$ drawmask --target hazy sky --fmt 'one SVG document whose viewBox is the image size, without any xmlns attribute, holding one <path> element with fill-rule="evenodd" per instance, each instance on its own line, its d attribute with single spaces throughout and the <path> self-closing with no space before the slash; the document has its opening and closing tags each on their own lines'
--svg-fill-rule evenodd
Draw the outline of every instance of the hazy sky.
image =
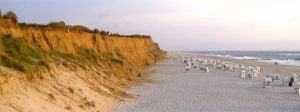
<svg viewBox="0 0 300 112">
<path fill-rule="evenodd" d="M 51 21 L 64 21 L 68 24 L 81 24 L 92 28 L 96 28 L 113 32 L 118 32 L 122 34 L 142 34 L 151 35 L 154 41 L 158 42 L 163 50 L 191 50 L 282 50 L 300 50 L 300 0 L 0 0 L 0 7 L 4 13 L 9 10 L 13 10 L 18 16 L 20 21 L 24 22 L 47 23 Z"/>
</svg>

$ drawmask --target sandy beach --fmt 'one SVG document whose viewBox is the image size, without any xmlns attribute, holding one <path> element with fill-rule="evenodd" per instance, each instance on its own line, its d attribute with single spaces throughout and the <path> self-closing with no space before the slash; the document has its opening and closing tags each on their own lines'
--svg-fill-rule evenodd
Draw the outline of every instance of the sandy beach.
<svg viewBox="0 0 300 112">
<path fill-rule="evenodd" d="M 184 72 L 184 66 L 180 57 L 180 54 L 170 54 L 170 58 L 167 59 L 148 69 L 147 72 L 149 75 L 148 79 L 151 80 L 151 83 L 145 83 L 139 86 L 133 87 L 128 89 L 128 92 L 137 95 L 137 99 L 130 99 L 120 103 L 117 109 L 118 112 L 300 112 L 300 97 L 294 91 L 293 87 L 282 86 L 280 82 L 274 82 L 270 88 L 263 88 L 262 81 L 266 74 L 273 73 L 280 73 L 282 77 L 287 76 L 292 73 L 300 74 L 300 68 L 298 67 L 283 65 L 275 65 L 271 63 L 261 62 L 253 60 L 239 60 L 235 59 L 211 56 L 201 56 L 204 57 L 208 57 L 233 62 L 242 63 L 246 65 L 259 66 L 265 68 L 265 72 L 253 80 L 239 77 L 239 73 L 228 71 L 225 72 L 221 70 L 214 69 L 207 73 L 194 69 L 188 72 Z"/>
</svg>

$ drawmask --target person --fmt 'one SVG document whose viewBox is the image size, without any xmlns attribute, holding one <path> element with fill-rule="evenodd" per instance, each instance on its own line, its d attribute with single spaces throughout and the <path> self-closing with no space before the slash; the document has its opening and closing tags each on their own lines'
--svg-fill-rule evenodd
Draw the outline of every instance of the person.
<svg viewBox="0 0 300 112">
<path fill-rule="evenodd" d="M 290 87 L 292 87 L 294 82 L 294 77 L 290 77 L 289 84 Z"/>
</svg>

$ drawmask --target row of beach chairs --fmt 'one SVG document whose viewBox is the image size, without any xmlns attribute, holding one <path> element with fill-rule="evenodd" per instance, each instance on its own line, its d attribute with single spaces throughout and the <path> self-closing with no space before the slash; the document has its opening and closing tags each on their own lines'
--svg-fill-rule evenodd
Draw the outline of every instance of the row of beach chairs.
<svg viewBox="0 0 300 112">
<path fill-rule="evenodd" d="M 192 69 L 190 68 L 198 69 L 205 72 L 210 72 L 210 68 L 213 69 L 222 69 L 225 71 L 239 72 L 240 77 L 245 78 L 249 78 L 253 79 L 264 73 L 264 68 L 257 66 L 246 66 L 242 64 L 237 64 L 237 63 L 221 61 L 216 59 L 207 58 L 199 57 L 187 57 L 181 56 L 182 58 L 183 63 L 187 66 L 185 66 L 185 71 L 189 71 Z M 266 75 L 263 81 L 263 87 L 272 87 L 272 83 L 279 82 L 284 86 L 287 85 L 291 87 L 294 87 L 295 92 L 299 95 L 300 95 L 300 83 L 298 83 L 297 79 L 297 75 L 293 73 L 291 77 L 285 77 L 281 78 L 280 75 L 281 74 L 276 73 L 272 73 L 274 74 Z"/>
</svg>

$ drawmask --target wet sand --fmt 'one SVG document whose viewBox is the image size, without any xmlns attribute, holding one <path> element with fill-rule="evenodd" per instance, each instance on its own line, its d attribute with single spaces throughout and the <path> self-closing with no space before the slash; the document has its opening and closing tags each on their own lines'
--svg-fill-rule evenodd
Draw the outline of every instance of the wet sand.
<svg viewBox="0 0 300 112">
<path fill-rule="evenodd" d="M 264 75 L 272 72 L 285 73 L 292 71 L 298 73 L 297 67 L 274 65 L 281 69 L 273 69 L 274 64 L 259 62 L 221 58 L 219 59 L 226 60 L 235 61 L 248 64 L 257 64 L 262 66 L 266 69 L 266 73 L 253 80 L 239 77 L 239 74 L 234 72 L 219 70 L 215 69 L 208 73 L 205 73 L 195 69 L 189 72 L 184 72 L 184 66 L 181 62 L 180 56 L 172 54 L 170 58 L 150 68 L 148 71 L 151 76 L 147 78 L 153 81 L 153 83 L 146 83 L 140 86 L 130 88 L 128 92 L 138 95 L 137 99 L 133 100 L 129 100 L 121 103 L 117 110 L 119 112 L 300 112 L 300 96 L 294 93 L 294 89 L 292 87 L 282 86 L 280 82 L 275 82 L 271 88 L 262 88 L 262 79 Z M 173 59 L 175 56 L 176 60 Z"/>
</svg>

